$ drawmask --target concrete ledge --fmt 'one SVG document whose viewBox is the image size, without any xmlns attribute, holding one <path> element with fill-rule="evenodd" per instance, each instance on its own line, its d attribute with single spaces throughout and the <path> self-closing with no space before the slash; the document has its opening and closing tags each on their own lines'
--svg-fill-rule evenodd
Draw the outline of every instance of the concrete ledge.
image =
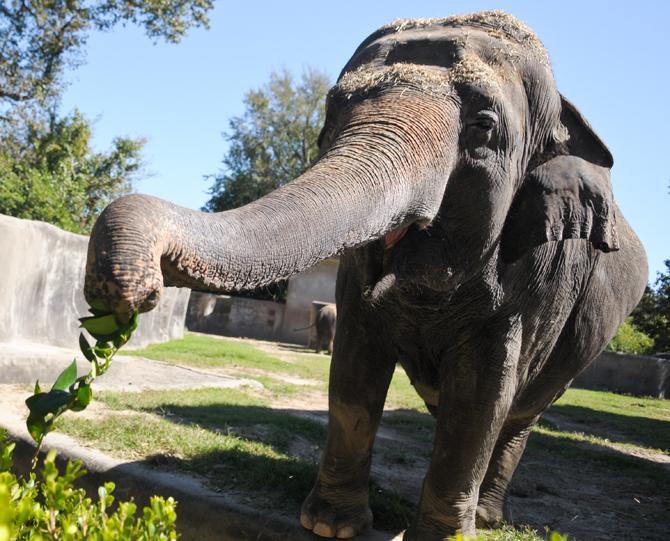
<svg viewBox="0 0 670 541">
<path fill-rule="evenodd" d="M 42 455 L 52 448 L 58 451 L 61 465 L 67 460 L 81 460 L 89 473 L 83 480 L 82 486 L 95 497 L 97 487 L 106 481 L 113 481 L 116 485 L 115 497 L 126 500 L 132 497 L 141 506 L 146 505 L 151 495 L 173 496 L 178 502 L 178 528 L 184 540 L 252 541 L 323 541 L 323 539 L 308 532 L 299 525 L 298 518 L 291 519 L 275 514 L 262 513 L 238 502 L 228 495 L 209 490 L 199 480 L 182 474 L 157 471 L 140 462 L 125 462 L 114 459 L 93 449 L 82 447 L 70 437 L 55 433 L 48 436 L 43 447 Z M 24 420 L 11 413 L 0 418 L 0 425 L 7 429 L 10 439 L 17 442 L 15 453 L 15 468 L 22 473 L 28 472 L 34 451 L 34 446 L 24 426 Z M 395 535 L 372 531 L 355 539 L 359 541 L 400 541 L 403 534 Z"/>
<path fill-rule="evenodd" d="M 601 390 L 643 396 L 662 398 L 670 398 L 670 360 L 653 357 L 609 352 L 604 352 L 575 379 L 572 386 L 586 389 Z"/>
<path fill-rule="evenodd" d="M 208 388 L 234 388 L 243 386 L 252 387 L 262 390 L 263 386 L 256 380 L 229 377 L 225 375 L 202 371 L 193 368 L 136 357 L 116 355 L 113 360 L 108 371 L 95 380 L 94 390 L 137 392 L 148 390 L 158 390 Z M 78 351 L 62 348 L 31 344 L 0 348 L 0 384 L 26 384 L 31 386 L 38 380 L 43 384 L 51 384 L 64 368 L 70 364 L 73 358 L 77 359 L 78 374 L 86 374 L 90 369 L 90 365 Z"/>
</svg>

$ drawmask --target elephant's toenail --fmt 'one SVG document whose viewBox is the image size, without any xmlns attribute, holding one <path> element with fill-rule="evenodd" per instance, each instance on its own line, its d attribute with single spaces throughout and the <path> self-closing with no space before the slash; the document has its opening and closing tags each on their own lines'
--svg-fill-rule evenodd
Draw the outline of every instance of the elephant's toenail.
<svg viewBox="0 0 670 541">
<path fill-rule="evenodd" d="M 313 522 L 309 516 L 309 515 L 303 512 L 300 517 L 300 522 L 303 527 L 309 530 L 312 530 L 314 526 Z"/>
<path fill-rule="evenodd" d="M 339 539 L 348 539 L 353 537 L 357 534 L 356 533 L 353 527 L 349 525 L 338 529 L 336 537 Z"/>
<path fill-rule="evenodd" d="M 317 522 L 313 529 L 313 533 L 320 536 L 332 538 L 335 534 L 332 527 L 322 522 Z"/>
</svg>

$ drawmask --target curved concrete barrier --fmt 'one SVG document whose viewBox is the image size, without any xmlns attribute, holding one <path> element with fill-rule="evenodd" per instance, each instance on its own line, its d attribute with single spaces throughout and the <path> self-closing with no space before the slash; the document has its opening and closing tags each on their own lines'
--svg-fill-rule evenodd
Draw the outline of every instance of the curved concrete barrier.
<svg viewBox="0 0 670 541">
<path fill-rule="evenodd" d="M 83 295 L 84 271 L 88 237 L 66 232 L 50 224 L 0 215 L 0 343 L 33 343 L 72 348 L 78 348 L 78 318 L 87 314 L 88 306 Z M 166 288 L 158 307 L 141 317 L 139 327 L 130 344 L 134 347 L 181 337 L 184 330 L 184 324 L 190 289 Z"/>
<path fill-rule="evenodd" d="M 576 378 L 572 386 L 586 389 L 599 390 L 629 394 L 637 396 L 649 396 L 659 398 L 670 398 L 670 360 L 647 356 L 618 353 L 605 351 Z"/>
</svg>

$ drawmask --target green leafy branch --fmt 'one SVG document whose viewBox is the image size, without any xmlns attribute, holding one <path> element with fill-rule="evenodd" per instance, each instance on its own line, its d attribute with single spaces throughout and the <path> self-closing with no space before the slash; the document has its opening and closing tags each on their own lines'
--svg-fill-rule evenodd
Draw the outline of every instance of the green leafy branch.
<svg viewBox="0 0 670 541">
<path fill-rule="evenodd" d="M 176 528 L 176 501 L 152 495 L 148 507 L 140 508 L 132 501 L 117 501 L 114 495 L 115 485 L 111 481 L 98 488 L 97 497 L 90 497 L 84 489 L 76 486 L 77 481 L 86 473 L 80 461 L 67 462 L 62 472 L 56 464 L 56 452 L 52 449 L 45 457 L 42 469 L 38 472 L 32 471 L 25 478 L 13 472 L 13 455 L 15 443 L 7 441 L 7 434 L 0 428 L 0 541 L 43 541 L 47 540 L 80 541 L 126 540 L 145 541 L 176 541 L 179 537 Z"/>
<path fill-rule="evenodd" d="M 105 303 L 101 301 L 93 301 L 89 310 L 92 315 L 80 318 L 80 328 L 85 329 L 96 341 L 92 347 L 82 332 L 79 338 L 80 348 L 86 359 L 90 362 L 91 368 L 87 374 L 77 377 L 76 359 L 62 371 L 48 392 L 43 392 L 37 380 L 33 395 L 26 399 L 26 404 L 30 412 L 27 421 L 27 429 L 37 444 L 33 466 L 35 463 L 44 437 L 52 430 L 55 420 L 66 411 L 83 411 L 91 401 L 93 396 L 91 385 L 95 378 L 103 374 L 108 370 L 112 358 L 118 350 L 127 343 L 138 324 L 138 311 L 135 312 L 127 323 L 120 323 Z"/>
</svg>

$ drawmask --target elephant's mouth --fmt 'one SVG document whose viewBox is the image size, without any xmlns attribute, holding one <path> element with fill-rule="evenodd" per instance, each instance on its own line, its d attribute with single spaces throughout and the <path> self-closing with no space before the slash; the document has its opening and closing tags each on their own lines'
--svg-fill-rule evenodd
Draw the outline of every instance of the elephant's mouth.
<svg viewBox="0 0 670 541">
<path fill-rule="evenodd" d="M 410 226 L 404 226 L 399 228 L 392 231 L 384 236 L 384 246 L 387 251 L 392 249 L 398 241 L 399 241 L 404 237 L 408 230 Z"/>
<path fill-rule="evenodd" d="M 377 242 L 378 250 L 368 263 L 368 284 L 364 289 L 364 298 L 374 304 L 379 303 L 391 290 L 396 284 L 396 274 L 391 265 L 393 248 L 406 236 L 413 224 L 410 224 L 394 229 Z"/>
</svg>

